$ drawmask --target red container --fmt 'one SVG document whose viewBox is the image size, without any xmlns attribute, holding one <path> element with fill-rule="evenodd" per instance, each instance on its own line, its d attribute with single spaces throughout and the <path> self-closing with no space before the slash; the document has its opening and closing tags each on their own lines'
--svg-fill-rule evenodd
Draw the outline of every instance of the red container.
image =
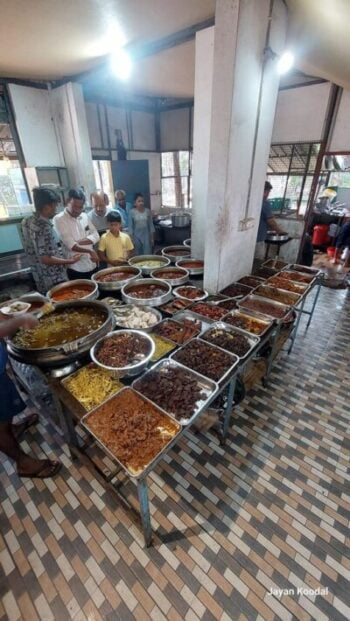
<svg viewBox="0 0 350 621">
<path fill-rule="evenodd" d="M 329 241 L 328 231 L 329 229 L 329 225 L 325 224 L 319 224 L 321 225 L 316 225 L 313 230 L 312 243 L 313 246 L 319 246 L 326 245 Z"/>
<path fill-rule="evenodd" d="M 334 247 L 328 247 L 327 250 L 327 255 L 332 258 L 333 257 L 334 257 L 336 250 L 336 248 Z"/>
</svg>

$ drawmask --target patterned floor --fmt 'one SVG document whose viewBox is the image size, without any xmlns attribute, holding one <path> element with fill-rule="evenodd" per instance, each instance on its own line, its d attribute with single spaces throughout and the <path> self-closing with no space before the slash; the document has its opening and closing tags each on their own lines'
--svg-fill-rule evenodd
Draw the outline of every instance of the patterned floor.
<svg viewBox="0 0 350 621">
<path fill-rule="evenodd" d="M 258 385 L 236 411 L 226 448 L 221 448 L 210 431 L 196 436 L 190 433 L 157 469 L 150 482 L 152 520 L 156 533 L 153 549 L 144 550 L 140 530 L 114 494 L 107 492 L 85 463 L 69 460 L 67 448 L 49 423 L 43 422 L 29 434 L 24 447 L 60 457 L 65 466 L 60 477 L 44 482 L 19 481 L 9 461 L 2 461 L 0 473 L 0 557 L 3 573 L 0 583 L 0 615 L 1 619 L 50 620 L 141 619 L 198 620 L 238 619 L 343 621 L 350 619 L 350 476 L 349 467 L 350 438 L 349 421 L 350 301 L 346 291 L 323 289 L 313 323 L 305 337 L 302 330 L 291 355 L 281 354 L 274 369 L 268 389 Z M 131 503 L 136 503 L 135 489 L 131 483 L 127 488 Z"/>
</svg>

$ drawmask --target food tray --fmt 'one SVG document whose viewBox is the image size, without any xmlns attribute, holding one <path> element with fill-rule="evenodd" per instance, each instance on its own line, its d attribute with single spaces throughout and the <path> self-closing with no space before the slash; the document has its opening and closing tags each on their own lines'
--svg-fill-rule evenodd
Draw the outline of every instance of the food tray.
<svg viewBox="0 0 350 621">
<path fill-rule="evenodd" d="M 186 301 L 179 298 L 176 298 L 172 297 L 169 302 L 159 307 L 159 310 L 164 314 L 169 316 L 173 316 L 178 313 L 184 311 L 189 308 L 193 304 L 190 302 L 186 303 Z M 172 311 L 171 312 L 168 308 L 175 302 L 177 304 L 182 303 L 184 303 L 183 304 L 182 308 L 176 308 Z"/>
<path fill-rule="evenodd" d="M 128 387 L 126 387 L 111 397 L 102 404 L 92 410 L 81 419 L 80 423 L 95 439 L 100 446 L 112 459 L 116 461 L 131 478 L 137 479 L 145 477 L 154 466 L 176 441 L 181 431 L 181 427 L 179 423 L 175 421 L 165 412 L 148 399 L 139 393 Z M 110 401 L 115 400 L 115 407 L 118 408 L 118 401 L 126 392 L 136 394 L 138 398 L 149 404 L 152 408 L 156 410 L 172 423 L 168 426 L 174 430 L 174 434 L 158 453 L 156 453 L 143 469 L 142 471 L 136 473 L 129 469 L 129 467 L 119 459 L 117 455 L 110 450 L 106 445 L 92 430 L 89 425 L 89 420 L 101 407 L 106 405 Z"/>
<path fill-rule="evenodd" d="M 205 321 L 203 316 L 194 314 L 190 311 L 184 310 L 185 311 L 180 311 L 180 312 L 173 315 L 172 318 L 180 323 L 181 323 L 182 320 L 199 321 L 201 325 L 200 332 L 201 332 L 207 329 L 211 324 L 208 320 L 208 322 Z"/>
<path fill-rule="evenodd" d="M 279 271 L 275 269 L 264 267 L 262 267 L 256 271 L 257 272 L 251 275 L 256 276 L 257 276 L 265 280 L 279 273 Z"/>
<path fill-rule="evenodd" d="M 168 356 L 172 351 L 178 347 L 178 345 L 174 342 L 170 340 L 165 337 L 155 334 L 150 334 L 151 337 L 155 345 L 155 349 L 154 353 L 151 358 L 151 363 L 155 363 L 157 362 L 166 356 Z M 163 341 L 167 344 L 169 345 L 169 349 L 161 355 L 157 355 L 157 346 L 156 342 L 155 337 L 162 340 Z"/>
<path fill-rule="evenodd" d="M 147 377 L 151 371 L 158 371 L 164 368 L 172 368 L 177 367 L 183 369 L 197 379 L 197 382 L 202 391 L 206 393 L 206 399 L 204 400 L 197 401 L 196 406 L 197 406 L 195 412 L 190 417 L 186 418 L 177 419 L 173 412 L 167 411 L 168 415 L 175 419 L 179 423 L 184 426 L 192 423 L 196 417 L 206 409 L 209 403 L 216 394 L 218 390 L 218 384 L 212 380 L 194 371 L 172 359 L 167 359 L 157 363 L 140 378 L 139 378 L 133 382 L 132 387 L 141 394 L 144 394 L 137 389 L 141 379 Z M 156 405 L 158 404 L 154 401 Z"/>
<path fill-rule="evenodd" d="M 243 332 L 248 335 L 257 336 L 261 339 L 265 334 L 273 325 L 273 321 L 269 318 L 261 314 L 259 316 L 251 311 L 250 312 L 236 309 L 232 311 L 224 318 L 224 323 L 231 316 L 236 316 L 245 318 L 252 319 L 262 324 L 262 331 L 257 335 L 256 335 L 248 330 L 240 327 L 239 326 L 235 326 L 229 323 L 227 325 L 240 329 Z"/>
<path fill-rule="evenodd" d="M 209 295 L 206 299 L 206 301 L 211 303 L 214 304 L 219 304 L 230 299 L 226 296 L 221 294 L 212 294 L 214 295 Z"/>
<path fill-rule="evenodd" d="M 324 272 L 320 269 L 302 265 L 296 264 L 292 264 L 282 270 L 284 271 L 287 269 L 292 270 L 290 271 L 304 272 L 311 275 L 316 277 L 320 275 Z"/>
<path fill-rule="evenodd" d="M 176 261 L 175 265 L 184 269 L 188 270 L 189 274 L 193 276 L 203 275 L 204 271 L 204 262 L 202 261 L 203 265 L 200 267 L 194 267 L 188 266 L 183 267 L 183 263 L 186 263 L 191 262 L 195 263 L 202 260 L 191 258 L 192 257 L 187 257 Z"/>
<path fill-rule="evenodd" d="M 208 330 L 202 334 L 200 338 L 213 345 L 229 353 L 233 353 L 226 349 L 209 341 L 206 340 L 206 335 L 215 329 L 222 330 L 229 333 L 235 334 L 239 334 L 243 336 L 248 340 L 250 347 L 244 355 L 234 354 L 235 355 L 242 360 L 246 359 L 256 347 L 260 343 L 260 338 L 256 336 L 253 336 L 249 333 L 237 327 L 232 326 L 223 322 L 217 322 L 212 324 Z"/>
<path fill-rule="evenodd" d="M 279 323 L 284 320 L 290 311 L 290 307 L 280 303 L 272 300 L 267 300 L 266 298 L 253 294 L 251 294 L 239 301 L 238 307 L 247 310 L 254 310 L 254 314 L 263 316 L 268 317 Z M 271 305 L 275 307 L 284 311 L 283 317 L 277 317 L 274 315 L 270 315 L 267 313 L 261 312 L 257 310 L 245 306 L 245 302 L 249 301 L 251 300 L 257 302 Z"/>
<path fill-rule="evenodd" d="M 257 276 L 249 275 L 241 278 L 237 281 L 239 284 L 243 284 L 254 288 L 260 284 L 264 284 L 263 283 L 265 279 L 262 278 Z"/>
<path fill-rule="evenodd" d="M 89 363 L 70 374 L 60 381 L 61 384 L 74 400 L 87 412 L 90 411 L 79 398 L 74 395 L 69 386 L 69 382 L 75 377 L 76 377 L 81 373 L 83 369 L 88 368 L 92 368 L 94 367 L 103 373 L 103 369 L 99 367 L 93 363 Z M 111 377 L 111 380 L 115 386 L 115 390 L 110 393 L 99 403 L 90 409 L 94 409 L 100 405 L 106 400 L 117 393 L 123 388 L 123 384 L 117 379 Z"/>
<path fill-rule="evenodd" d="M 282 260 L 276 257 L 277 258 L 271 258 L 266 261 L 262 263 L 262 267 L 273 268 L 271 269 L 281 270 L 286 268 L 289 264 Z"/>
<path fill-rule="evenodd" d="M 169 284 L 162 280 L 154 279 L 138 279 L 140 280 L 135 280 L 128 284 L 123 287 L 121 292 L 123 301 L 128 304 L 132 304 L 142 306 L 150 306 L 155 307 L 160 306 L 168 302 L 172 298 L 171 292 L 171 288 Z M 146 286 L 149 285 L 157 285 L 164 289 L 164 293 L 157 296 L 158 297 L 142 298 L 137 298 L 130 295 L 129 294 L 131 288 L 139 286 Z"/>
<path fill-rule="evenodd" d="M 150 274 L 151 278 L 157 279 L 159 280 L 163 280 L 168 283 L 172 286 L 176 286 L 183 285 L 189 280 L 189 271 L 183 268 L 169 266 L 164 268 L 157 268 L 153 270 Z M 171 273 L 175 270 L 181 270 L 182 275 L 177 278 L 166 278 L 168 277 L 158 275 L 158 273 Z"/>
<path fill-rule="evenodd" d="M 192 303 L 201 301 L 205 300 L 208 296 L 208 292 L 206 290 L 190 285 L 186 285 L 175 288 L 173 291 L 173 295 L 178 298 L 190 301 Z M 203 291 L 203 295 L 200 296 L 195 298 L 189 298 L 181 294 L 181 289 L 185 287 L 192 290 Z"/>
<path fill-rule="evenodd" d="M 191 305 L 189 310 L 190 310 L 192 314 L 196 315 L 196 317 L 203 320 L 203 319 L 208 323 L 213 323 L 218 321 L 222 321 L 225 315 L 223 313 L 222 317 L 213 318 L 206 316 L 208 315 L 201 314 L 196 310 L 197 304 L 203 304 L 203 303 L 211 307 L 215 308 L 219 307 L 217 306 L 219 305 L 205 302 L 195 302 L 192 306 Z M 224 313 L 227 314 L 227 312 Z"/>
<path fill-rule="evenodd" d="M 190 347 L 191 343 L 198 340 L 203 343 L 208 347 L 223 352 L 231 358 L 232 364 L 216 383 L 221 387 L 222 387 L 234 372 L 240 360 L 237 356 L 208 343 L 209 342 L 203 341 L 198 337 L 191 340 L 189 343 L 178 349 L 169 356 L 169 358 L 174 360 L 177 362 L 175 356 L 184 349 Z M 179 361 L 179 363 L 193 371 L 198 372 Z"/>
<path fill-rule="evenodd" d="M 269 300 L 276 301 L 289 306 L 295 306 L 299 304 L 301 299 L 301 295 L 299 294 L 284 290 L 274 286 L 266 284 L 267 285 L 261 285 L 256 289 L 254 290 L 254 294 L 259 296 L 264 297 Z M 288 302 L 281 302 L 277 299 L 264 294 L 271 291 L 275 291 L 280 294 L 288 297 L 290 301 Z"/>
<path fill-rule="evenodd" d="M 158 336 L 159 336 L 175 344 L 177 347 L 182 346 L 200 334 L 200 329 L 199 329 L 187 339 L 183 343 L 176 341 L 169 336 L 164 335 L 158 332 L 158 330 L 162 325 L 166 325 L 170 322 L 175 323 L 175 325 L 179 327 L 179 329 L 183 329 L 184 327 L 182 323 L 178 321 L 174 317 L 165 319 L 156 325 L 155 328 L 151 332 Z"/>
<path fill-rule="evenodd" d="M 170 265 L 170 260 L 164 256 L 158 255 L 140 255 L 132 257 L 128 260 L 128 263 L 131 267 L 135 267 L 136 269 L 140 269 L 143 275 L 149 276 L 152 271 L 166 267 Z M 142 267 L 136 264 L 139 262 L 141 264 L 142 260 L 143 262 L 152 261 L 158 261 L 162 264 L 157 266 L 155 265 L 147 267 Z"/>
<path fill-rule="evenodd" d="M 240 298 L 226 298 L 226 299 L 217 303 L 218 306 L 228 312 L 230 312 L 236 308 L 237 308 L 237 305 Z M 228 303 L 230 306 L 230 308 L 227 307 Z"/>
<path fill-rule="evenodd" d="M 307 293 L 309 289 L 309 285 L 305 283 L 297 282 L 281 278 L 279 275 L 276 275 L 263 282 L 266 285 L 271 286 L 278 289 L 286 291 L 290 291 L 291 293 L 295 293 L 302 297 Z M 290 285 L 295 288 L 298 288 L 298 291 L 293 291 L 287 287 Z"/>
<path fill-rule="evenodd" d="M 249 294 L 253 289 L 254 288 L 237 282 L 233 282 L 220 291 L 221 294 L 225 295 L 230 298 L 237 298 L 242 297 Z M 233 292 L 235 288 L 237 288 L 238 292 Z"/>
<path fill-rule="evenodd" d="M 312 275 L 300 272 L 294 272 L 288 269 L 289 270 L 282 270 L 280 273 L 280 277 L 285 277 L 282 275 L 288 275 L 288 279 L 292 280 L 293 282 L 300 283 L 300 282 L 306 284 L 310 286 L 315 282 L 316 278 L 316 276 L 312 276 Z M 299 280 L 298 277 L 299 275 L 299 278 L 303 278 L 305 280 Z"/>
</svg>

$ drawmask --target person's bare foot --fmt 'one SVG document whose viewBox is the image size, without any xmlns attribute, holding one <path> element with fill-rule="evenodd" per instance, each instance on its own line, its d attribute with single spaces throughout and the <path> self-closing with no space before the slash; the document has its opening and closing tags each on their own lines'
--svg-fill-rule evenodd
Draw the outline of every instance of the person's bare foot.
<svg viewBox="0 0 350 621">
<path fill-rule="evenodd" d="M 62 466 L 61 462 L 56 461 L 46 460 L 41 460 L 35 459 L 24 454 L 17 462 L 17 472 L 18 476 L 22 477 L 37 478 L 46 478 L 55 476 L 59 471 Z"/>
<path fill-rule="evenodd" d="M 24 432 L 33 425 L 34 425 L 38 422 L 39 418 L 38 414 L 37 413 L 33 413 L 31 414 L 30 414 L 18 424 L 13 424 L 12 426 L 12 430 L 16 439 L 20 439 Z"/>
</svg>

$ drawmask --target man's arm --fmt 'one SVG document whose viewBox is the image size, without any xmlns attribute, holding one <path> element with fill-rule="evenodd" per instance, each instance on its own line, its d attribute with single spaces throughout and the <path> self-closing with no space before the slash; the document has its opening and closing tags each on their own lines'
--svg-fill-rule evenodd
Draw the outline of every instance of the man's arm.
<svg viewBox="0 0 350 621">
<path fill-rule="evenodd" d="M 278 224 L 275 218 L 271 217 L 270 216 L 267 220 L 268 225 L 269 229 L 267 230 L 272 230 L 277 232 L 279 234 L 286 234 L 286 233 Z"/>
</svg>

